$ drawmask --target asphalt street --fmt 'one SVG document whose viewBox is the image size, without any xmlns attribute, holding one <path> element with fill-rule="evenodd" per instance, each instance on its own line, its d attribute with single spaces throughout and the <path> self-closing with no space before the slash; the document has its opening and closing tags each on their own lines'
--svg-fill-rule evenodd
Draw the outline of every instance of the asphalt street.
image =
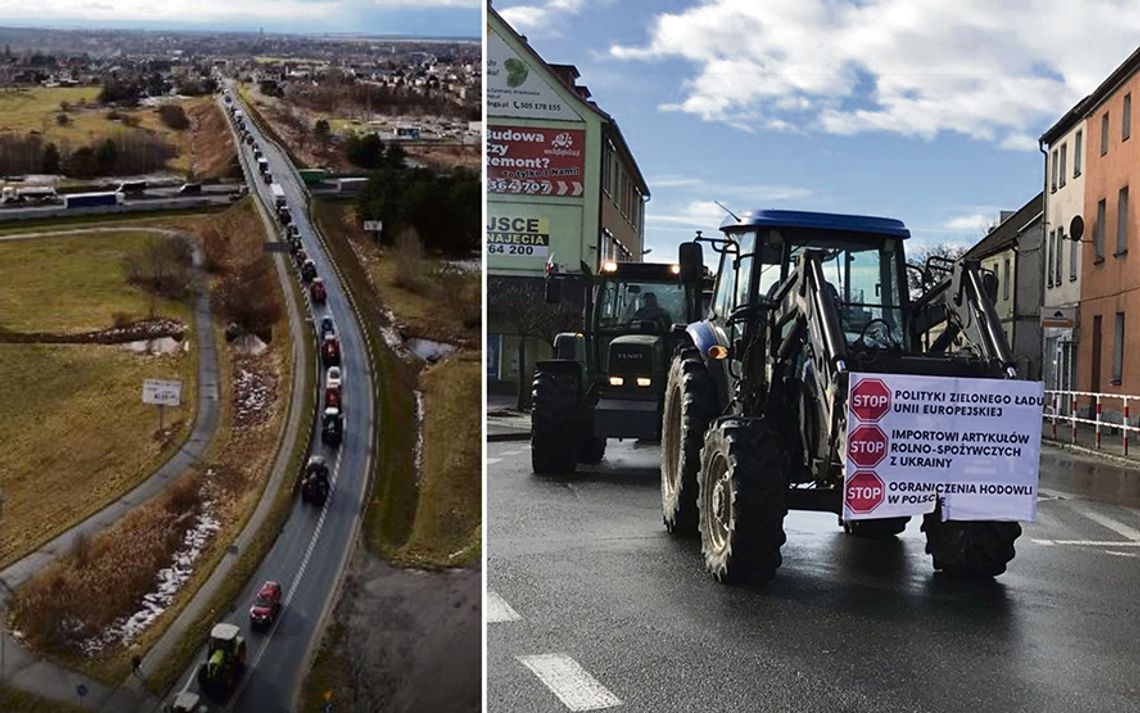
<svg viewBox="0 0 1140 713">
<path fill-rule="evenodd" d="M 768 586 L 733 588 L 717 584 L 704 572 L 698 542 L 672 539 L 661 526 L 657 445 L 611 441 L 605 462 L 566 478 L 533 476 L 527 442 L 494 442 L 487 446 L 488 554 L 488 706 L 489 712 L 589 710 L 618 707 L 641 711 L 1140 711 L 1140 510 L 1099 501 L 1136 503 L 1137 473 L 1049 448 L 1043 453 L 1039 516 L 1025 528 L 1009 571 L 991 582 L 964 583 L 933 573 L 916 519 L 897 541 L 862 540 L 843 534 L 833 514 L 793 512 L 787 517 L 783 567 Z"/>
<path fill-rule="evenodd" d="M 342 393 L 345 421 L 344 440 L 339 449 L 321 445 L 317 429 L 313 436 L 313 452 L 324 454 L 332 470 L 332 490 L 324 508 L 303 504 L 299 497 L 281 534 L 229 614 L 219 619 L 240 625 L 247 642 L 247 674 L 226 703 L 226 710 L 260 713 L 279 713 L 290 710 L 292 699 L 304 675 L 310 649 L 317 643 L 317 634 L 352 545 L 363 505 L 374 424 L 371 400 L 371 378 L 364 339 L 344 289 L 309 220 L 302 185 L 283 152 L 268 141 L 254 125 L 250 128 L 269 163 L 275 182 L 282 186 L 306 251 L 326 285 L 328 296 L 325 306 L 311 305 L 313 319 L 332 314 L 341 343 L 343 380 Z M 284 609 L 276 624 L 266 632 L 252 632 L 249 627 L 248 608 L 258 590 L 267 579 L 281 582 L 284 592 Z M 253 171 L 251 186 L 273 212 L 269 189 Z M 180 689 L 196 690 L 192 669 L 187 671 Z M 243 163 L 251 165 L 252 147 L 242 145 Z M 324 370 L 322 366 L 321 397 L 323 405 Z M 205 658 L 202 651 L 193 666 Z"/>
</svg>

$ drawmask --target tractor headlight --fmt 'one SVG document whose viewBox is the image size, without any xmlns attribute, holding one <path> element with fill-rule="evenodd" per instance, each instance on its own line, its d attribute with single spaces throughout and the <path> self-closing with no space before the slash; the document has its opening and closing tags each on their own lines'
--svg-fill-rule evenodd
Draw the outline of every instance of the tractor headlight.
<svg viewBox="0 0 1140 713">
<path fill-rule="evenodd" d="M 652 382 L 651 378 L 645 377 L 636 377 L 636 383 L 638 387 L 649 387 Z"/>
<path fill-rule="evenodd" d="M 624 378 L 619 376 L 609 376 L 609 382 L 610 386 L 619 387 L 624 386 Z"/>
</svg>

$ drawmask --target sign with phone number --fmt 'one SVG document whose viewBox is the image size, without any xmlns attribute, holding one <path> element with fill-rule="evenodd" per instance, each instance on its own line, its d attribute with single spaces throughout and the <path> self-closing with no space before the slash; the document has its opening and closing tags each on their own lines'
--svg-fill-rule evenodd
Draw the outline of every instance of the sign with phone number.
<svg viewBox="0 0 1140 713">
<path fill-rule="evenodd" d="M 527 257 L 547 257 L 549 252 L 550 238 L 549 217 L 532 217 L 492 216 L 487 226 L 486 241 L 488 255 Z"/>
</svg>

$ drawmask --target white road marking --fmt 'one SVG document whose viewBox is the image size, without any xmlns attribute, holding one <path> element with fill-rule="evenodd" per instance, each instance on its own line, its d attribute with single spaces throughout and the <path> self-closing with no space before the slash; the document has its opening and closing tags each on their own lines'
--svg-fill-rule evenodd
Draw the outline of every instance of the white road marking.
<svg viewBox="0 0 1140 713">
<path fill-rule="evenodd" d="M 495 592 L 488 589 L 486 601 L 487 609 L 487 623 L 498 623 L 521 620 L 521 616 L 503 599 Z"/>
<path fill-rule="evenodd" d="M 620 706 L 622 702 L 586 671 L 581 665 L 568 655 L 555 653 L 516 657 L 519 661 L 533 672 L 546 687 L 554 693 L 570 711 L 588 711 Z"/>
<path fill-rule="evenodd" d="M 516 449 L 516 450 L 499 451 L 497 455 L 504 456 L 515 456 L 522 455 L 525 451 Z"/>
<path fill-rule="evenodd" d="M 1133 528 L 1110 517 L 1094 511 L 1081 509 L 1080 514 L 1132 541 L 1140 541 L 1140 531 Z"/>
<path fill-rule="evenodd" d="M 1050 546 L 1054 545 L 1073 546 L 1112 547 L 1140 547 L 1140 541 L 1106 541 L 1084 540 L 1060 540 L 1038 539 L 1030 539 L 1035 544 Z"/>
<path fill-rule="evenodd" d="M 487 458 L 485 462 L 489 465 L 493 465 L 498 463 L 502 461 L 504 459 L 500 458 Z"/>
<path fill-rule="evenodd" d="M 1137 554 L 1133 553 L 1122 552 L 1110 550 L 1106 550 L 1105 553 L 1111 555 L 1134 558 L 1138 556 Z"/>
</svg>

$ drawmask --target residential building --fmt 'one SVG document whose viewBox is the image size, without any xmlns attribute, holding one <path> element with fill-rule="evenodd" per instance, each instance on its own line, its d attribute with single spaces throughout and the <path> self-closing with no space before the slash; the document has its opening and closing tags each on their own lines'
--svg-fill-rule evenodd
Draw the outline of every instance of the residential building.
<svg viewBox="0 0 1140 713">
<path fill-rule="evenodd" d="M 526 285 L 541 302 L 541 286 L 548 262 L 572 276 L 597 272 L 605 262 L 642 260 L 645 205 L 651 194 L 616 120 L 590 99 L 589 89 L 578 83 L 579 73 L 573 65 L 548 63 L 492 9 L 488 7 L 486 94 L 487 203 L 486 260 L 488 279 L 488 388 L 506 391 L 514 388 L 520 361 L 528 374 L 535 359 L 546 357 L 551 346 L 543 339 L 527 338 L 533 347 L 521 343 L 517 315 L 505 314 L 496 305 L 496 293 Z M 564 293 L 579 301 L 581 289 L 570 289 Z"/>
<path fill-rule="evenodd" d="M 1137 50 L 1086 99 L 1083 113 L 1087 119 L 1088 145 L 1098 149 L 1088 152 L 1084 175 L 1084 237 L 1082 241 L 1079 317 L 1080 328 L 1078 386 L 1081 391 L 1116 394 L 1140 394 L 1140 370 L 1134 361 L 1140 347 L 1140 249 L 1137 239 L 1136 193 L 1140 191 L 1140 146 L 1133 136 L 1132 96 L 1140 96 L 1140 50 Z"/>
<path fill-rule="evenodd" d="M 1088 102 L 1087 97 L 1075 106 L 1041 136 L 1040 141 L 1046 157 L 1045 166 L 1046 185 L 1043 193 L 1044 213 L 1043 241 L 1039 263 L 1042 269 L 1039 285 L 1042 289 L 1040 320 L 1043 347 L 1041 376 L 1047 389 L 1066 391 L 1076 390 L 1082 250 L 1081 243 L 1073 239 L 1071 226 L 1074 218 L 1084 220 L 1084 186 L 1089 132 L 1085 114 Z"/>
<path fill-rule="evenodd" d="M 1039 193 L 1015 212 L 1002 212 L 1001 222 L 980 241 L 965 253 L 964 257 L 979 260 L 983 268 L 993 272 L 998 277 L 998 290 L 995 302 L 996 311 L 1015 358 L 1019 377 L 1027 379 L 1040 379 L 1042 372 L 1042 332 L 1039 320 L 1042 296 L 1042 250 L 1044 231 L 1043 194 Z"/>
</svg>

